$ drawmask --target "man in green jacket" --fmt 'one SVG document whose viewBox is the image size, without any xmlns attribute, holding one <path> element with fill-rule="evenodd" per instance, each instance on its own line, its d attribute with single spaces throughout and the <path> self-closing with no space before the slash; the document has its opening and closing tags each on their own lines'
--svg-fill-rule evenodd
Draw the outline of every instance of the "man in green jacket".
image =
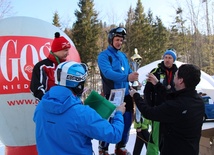
<svg viewBox="0 0 214 155">
<path fill-rule="evenodd" d="M 165 97 L 167 93 L 170 93 L 175 91 L 173 79 L 174 79 L 175 72 L 177 71 L 177 67 L 174 63 L 177 57 L 176 52 L 174 49 L 167 49 L 163 55 L 163 60 L 162 62 L 158 64 L 157 68 L 152 69 L 151 73 L 153 73 L 164 87 L 166 88 L 166 93 L 162 95 L 158 94 L 157 90 L 156 90 L 154 85 L 150 82 L 147 82 L 144 89 L 144 94 L 145 102 L 152 107 L 159 105 L 161 102 L 165 100 Z M 159 122 L 155 121 L 152 121 L 152 130 L 150 136 L 147 149 L 147 155 L 158 155 L 159 153 L 159 131 L 161 127 L 160 126 Z"/>
</svg>

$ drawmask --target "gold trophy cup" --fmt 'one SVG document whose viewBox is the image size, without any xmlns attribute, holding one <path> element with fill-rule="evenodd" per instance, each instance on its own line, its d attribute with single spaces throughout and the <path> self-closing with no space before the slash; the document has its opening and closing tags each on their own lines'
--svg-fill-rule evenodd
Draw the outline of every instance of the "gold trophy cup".
<svg viewBox="0 0 214 155">
<path fill-rule="evenodd" d="M 134 49 L 135 53 L 131 58 L 131 64 L 133 71 L 137 71 L 139 68 L 141 64 L 142 58 L 138 53 L 138 52 L 137 48 Z M 136 122 L 140 122 L 141 118 L 141 113 L 137 107 L 135 107 L 135 118 Z M 141 84 L 140 86 L 138 81 L 134 81 L 132 84 L 132 87 L 138 91 L 141 89 Z"/>
<path fill-rule="evenodd" d="M 134 49 L 135 53 L 131 58 L 131 64 L 133 71 L 135 71 L 136 72 L 139 68 L 141 64 L 142 58 L 138 53 L 138 52 L 137 48 Z M 137 90 L 140 90 L 141 88 L 141 86 L 140 86 L 138 81 L 134 81 L 132 84 L 132 87 Z"/>
</svg>

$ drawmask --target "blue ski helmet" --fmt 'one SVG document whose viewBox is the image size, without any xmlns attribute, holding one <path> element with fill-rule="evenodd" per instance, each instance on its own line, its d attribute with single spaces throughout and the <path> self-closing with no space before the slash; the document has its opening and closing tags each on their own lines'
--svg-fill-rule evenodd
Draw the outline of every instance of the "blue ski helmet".
<svg viewBox="0 0 214 155">
<path fill-rule="evenodd" d="M 84 63 L 80 63 L 73 61 L 69 61 L 67 62 L 63 62 L 58 65 L 55 72 L 55 84 L 68 87 L 73 88 L 77 87 L 79 84 L 80 83 L 85 81 L 86 80 L 88 68 L 87 67 Z"/>
</svg>

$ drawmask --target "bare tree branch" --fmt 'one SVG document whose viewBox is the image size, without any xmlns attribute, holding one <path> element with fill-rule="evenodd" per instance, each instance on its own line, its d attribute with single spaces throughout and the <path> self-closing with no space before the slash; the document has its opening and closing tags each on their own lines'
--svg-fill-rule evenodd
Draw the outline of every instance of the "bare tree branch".
<svg viewBox="0 0 214 155">
<path fill-rule="evenodd" d="M 0 0 L 0 19 L 5 18 L 3 17 L 10 16 L 12 12 L 12 10 L 11 1 L 9 0 Z"/>
</svg>

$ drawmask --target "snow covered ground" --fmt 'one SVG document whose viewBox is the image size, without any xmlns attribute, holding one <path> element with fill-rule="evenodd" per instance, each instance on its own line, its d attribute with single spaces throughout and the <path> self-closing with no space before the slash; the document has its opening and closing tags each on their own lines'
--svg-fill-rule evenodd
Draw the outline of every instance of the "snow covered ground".
<svg viewBox="0 0 214 155">
<path fill-rule="evenodd" d="M 135 141 L 136 133 L 135 135 L 135 130 L 132 128 L 130 132 L 130 137 L 127 145 L 127 149 L 132 153 Z M 93 148 L 95 155 L 99 154 L 98 153 L 98 142 L 97 140 L 93 140 L 92 142 L 93 144 Z M 214 123 L 213 121 L 211 122 L 207 122 L 203 124 L 203 129 L 205 129 L 214 127 Z M 4 146 L 1 142 L 0 140 L 0 155 L 4 155 L 5 154 L 4 150 Z M 110 144 L 109 149 L 109 153 L 113 153 L 114 151 L 114 150 L 115 145 L 114 144 Z M 141 153 L 141 155 L 145 155 L 146 153 L 146 149 L 144 146 Z"/>
<path fill-rule="evenodd" d="M 136 134 L 135 129 L 132 128 L 130 132 L 130 135 L 129 140 L 126 147 L 128 151 L 132 153 L 133 152 L 133 148 L 135 143 Z M 93 140 L 93 148 L 95 155 L 98 155 L 98 142 L 97 140 Z M 110 144 L 109 149 L 109 153 L 114 153 L 115 145 L 116 144 Z M 144 155 L 146 154 L 146 150 L 145 145 L 142 150 L 141 154 Z"/>
</svg>

